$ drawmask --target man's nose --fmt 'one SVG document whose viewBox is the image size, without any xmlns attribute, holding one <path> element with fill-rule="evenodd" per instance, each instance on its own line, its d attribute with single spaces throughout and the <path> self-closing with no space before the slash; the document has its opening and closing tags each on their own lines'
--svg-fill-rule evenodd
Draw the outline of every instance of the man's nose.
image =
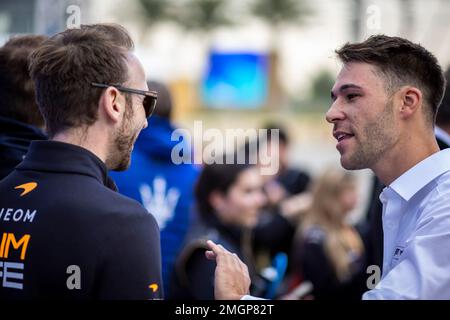
<svg viewBox="0 0 450 320">
<path fill-rule="evenodd" d="M 326 118 L 327 122 L 332 123 L 333 123 L 339 120 L 343 120 L 345 117 L 345 115 L 341 108 L 339 108 L 337 101 L 334 101 L 327 112 L 326 113 Z"/>
</svg>

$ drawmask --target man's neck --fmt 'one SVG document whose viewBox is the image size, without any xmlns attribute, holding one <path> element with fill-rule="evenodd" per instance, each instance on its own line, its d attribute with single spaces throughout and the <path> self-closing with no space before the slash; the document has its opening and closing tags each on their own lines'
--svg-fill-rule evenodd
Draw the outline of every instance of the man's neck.
<svg viewBox="0 0 450 320">
<path fill-rule="evenodd" d="M 80 129 L 68 130 L 57 134 L 50 140 L 57 141 L 67 143 L 79 146 L 84 148 L 88 150 L 94 154 L 105 163 L 107 156 L 107 150 L 108 142 L 105 135 L 98 134 L 98 135 L 93 134 L 92 128 L 88 128 L 83 131 Z"/>
<path fill-rule="evenodd" d="M 383 184 L 387 186 L 389 185 L 399 177 L 418 163 L 440 150 L 435 138 L 432 136 L 427 135 L 426 137 L 412 137 L 405 143 L 388 152 L 371 168 Z"/>
</svg>

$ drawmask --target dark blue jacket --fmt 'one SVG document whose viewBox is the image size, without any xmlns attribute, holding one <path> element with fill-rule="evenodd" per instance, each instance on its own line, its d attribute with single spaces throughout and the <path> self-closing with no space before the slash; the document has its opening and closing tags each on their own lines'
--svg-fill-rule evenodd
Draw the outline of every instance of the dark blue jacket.
<svg viewBox="0 0 450 320">
<path fill-rule="evenodd" d="M 23 159 L 28 150 L 28 148 L 32 140 L 46 140 L 47 138 L 43 132 L 38 128 L 16 120 L 0 116 L 0 180 L 7 176 Z"/>
<path fill-rule="evenodd" d="M 106 165 L 95 155 L 86 149 L 75 145 L 52 141 L 33 141 L 25 158 L 0 184 L 0 262 L 2 280 L 0 284 L 0 299 L 150 299 L 163 297 L 160 255 L 159 232 L 155 219 L 137 202 L 116 192 L 115 183 L 108 177 Z"/>
<path fill-rule="evenodd" d="M 199 170 L 191 164 L 174 164 L 171 158 L 172 149 L 181 141 L 171 141 L 172 133 L 175 129 L 166 118 L 154 116 L 149 119 L 148 128 L 142 131 L 136 143 L 132 154 L 131 165 L 127 171 L 119 173 L 115 172 L 110 173 L 118 187 L 120 193 L 137 200 L 142 203 L 147 210 L 153 214 L 157 221 L 160 228 L 162 260 L 162 269 L 165 292 L 167 293 L 169 281 L 175 261 L 186 234 L 192 218 L 193 190 Z M 188 141 L 182 140 L 185 144 L 185 150 L 190 150 L 190 145 Z"/>
</svg>

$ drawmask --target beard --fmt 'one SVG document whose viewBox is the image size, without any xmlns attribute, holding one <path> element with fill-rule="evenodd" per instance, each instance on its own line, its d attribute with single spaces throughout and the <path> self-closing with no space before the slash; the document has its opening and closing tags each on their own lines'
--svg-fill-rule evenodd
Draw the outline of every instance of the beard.
<svg viewBox="0 0 450 320">
<path fill-rule="evenodd" d="M 131 155 L 132 151 L 140 130 L 135 128 L 131 127 L 131 115 L 125 115 L 122 125 L 115 135 L 110 149 L 109 159 L 107 167 L 115 171 L 124 171 L 128 169 L 131 163 Z"/>
<path fill-rule="evenodd" d="M 115 164 L 112 170 L 119 171 L 124 171 L 128 169 L 131 163 L 131 155 L 135 141 L 136 141 L 138 134 L 134 133 L 131 135 L 127 135 L 123 133 L 119 132 L 116 136 L 114 140 L 116 159 Z"/>
<path fill-rule="evenodd" d="M 368 123 L 365 127 L 361 135 L 357 136 L 359 144 L 354 153 L 350 155 L 346 161 L 340 161 L 343 167 L 348 170 L 356 170 L 370 168 L 384 156 L 386 151 L 391 149 L 395 144 L 398 138 L 394 118 L 393 103 L 391 99 L 387 103 L 382 113 L 373 121 Z"/>
</svg>

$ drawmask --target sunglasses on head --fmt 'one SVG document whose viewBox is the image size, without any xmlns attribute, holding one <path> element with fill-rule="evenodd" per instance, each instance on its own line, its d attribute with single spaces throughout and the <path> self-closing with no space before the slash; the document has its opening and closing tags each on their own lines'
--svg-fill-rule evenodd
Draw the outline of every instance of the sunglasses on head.
<svg viewBox="0 0 450 320">
<path fill-rule="evenodd" d="M 145 112 L 147 118 L 149 118 L 153 113 L 155 109 L 157 100 L 157 92 L 155 91 L 146 91 L 130 88 L 124 87 L 120 85 L 113 84 L 109 84 L 97 83 L 94 82 L 90 84 L 94 87 L 103 88 L 113 87 L 122 92 L 126 92 L 129 93 L 142 95 L 144 96 L 143 105 Z"/>
</svg>

